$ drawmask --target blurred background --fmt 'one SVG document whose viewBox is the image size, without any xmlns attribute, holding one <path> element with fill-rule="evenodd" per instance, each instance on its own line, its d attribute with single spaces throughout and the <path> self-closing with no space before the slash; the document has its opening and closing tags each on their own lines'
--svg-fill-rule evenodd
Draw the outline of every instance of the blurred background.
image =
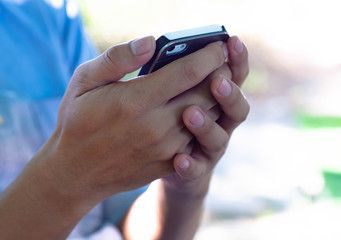
<svg viewBox="0 0 341 240">
<path fill-rule="evenodd" d="M 101 51 L 112 45 L 148 35 L 160 36 L 166 32 L 214 24 L 224 24 L 230 35 L 238 35 L 249 49 L 250 73 L 243 90 L 251 105 L 251 112 L 246 122 L 236 130 L 226 153 L 216 169 L 206 203 L 206 210 L 203 223 L 195 239 L 200 240 L 213 239 L 246 240 L 265 240 L 280 239 L 303 240 L 340 239 L 341 229 L 338 225 L 341 221 L 341 80 L 341 32 L 339 28 L 341 21 L 340 2 L 336 0 L 212 0 L 208 1 L 186 0 L 123 0 L 80 0 L 80 6 L 87 29 Z"/>
</svg>

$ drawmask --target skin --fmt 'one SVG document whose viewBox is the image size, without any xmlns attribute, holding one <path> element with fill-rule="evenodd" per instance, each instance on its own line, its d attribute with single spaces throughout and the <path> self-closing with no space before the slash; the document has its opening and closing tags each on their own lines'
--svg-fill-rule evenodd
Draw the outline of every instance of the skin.
<svg viewBox="0 0 341 240">
<path fill-rule="evenodd" d="M 143 76 L 127 82 L 118 81 L 126 74 L 139 68 L 151 58 L 155 49 L 155 40 L 151 36 L 131 42 L 112 47 L 99 57 L 82 65 L 75 71 L 61 104 L 57 126 L 51 137 L 25 168 L 19 176 L 0 196 L 0 239 L 65 239 L 80 219 L 93 207 L 108 197 L 124 191 L 132 190 L 158 179 L 158 192 L 155 198 L 157 206 L 149 216 L 156 221 L 150 232 L 149 238 L 164 239 L 191 239 L 197 228 L 202 209 L 202 203 L 207 191 L 213 167 L 224 152 L 231 133 L 238 124 L 245 119 L 248 112 L 248 104 L 238 88 L 248 73 L 246 49 L 234 57 L 233 38 L 228 44 L 230 65 L 224 64 L 226 48 L 225 43 L 214 43 L 147 76 Z M 134 209 L 138 210 L 141 207 L 138 200 L 122 223 L 122 232 L 126 239 L 140 238 L 132 234 L 137 231 L 129 224 L 135 221 Z M 232 86 L 229 96 L 222 96 L 217 89 L 223 78 Z M 202 124 L 193 124 L 198 117 L 202 113 L 203 119 Z M 172 209 L 187 210 L 181 215 L 177 216 Z"/>
<path fill-rule="evenodd" d="M 210 85 L 211 92 L 219 105 L 220 110 L 212 114 L 212 109 L 217 109 L 215 105 L 208 113 L 196 105 L 189 106 L 183 113 L 183 120 L 186 126 L 195 137 L 195 143 L 189 154 L 180 153 L 176 155 L 173 162 L 176 173 L 154 182 L 150 189 L 137 200 L 123 222 L 123 231 L 125 239 L 193 239 L 200 222 L 204 200 L 207 194 L 213 169 L 223 154 L 234 129 L 246 119 L 250 107 L 242 93 L 240 87 L 246 78 L 249 71 L 247 50 L 237 37 L 231 37 L 227 44 L 229 61 L 211 74 L 202 84 Z M 202 114 L 204 121 L 191 121 L 198 111 Z"/>
</svg>

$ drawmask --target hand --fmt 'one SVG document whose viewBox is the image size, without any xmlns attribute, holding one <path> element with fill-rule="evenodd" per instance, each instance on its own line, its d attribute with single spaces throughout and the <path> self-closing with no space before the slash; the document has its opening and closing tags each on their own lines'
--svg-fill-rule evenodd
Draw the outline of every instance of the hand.
<svg viewBox="0 0 341 240">
<path fill-rule="evenodd" d="M 209 76 L 205 82 L 209 81 L 211 85 L 211 90 L 212 94 L 220 105 L 220 107 L 214 106 L 208 112 L 197 105 L 190 106 L 183 112 L 183 120 L 186 126 L 196 138 L 191 147 L 187 147 L 184 153 L 178 154 L 174 159 L 174 167 L 177 173 L 165 179 L 164 184 L 169 191 L 176 192 L 202 198 L 206 195 L 208 188 L 212 172 L 214 167 L 225 151 L 227 145 L 233 131 L 238 125 L 246 119 L 249 111 L 249 105 L 246 100 L 240 89 L 241 85 L 247 77 L 249 71 L 247 50 L 237 37 L 231 37 L 227 44 L 229 55 L 229 61 Z"/>
<path fill-rule="evenodd" d="M 52 136 L 28 164 L 20 175 L 6 191 L 0 195 L 0 228 L 8 230 L 1 233 L 4 238 L 23 239 L 58 239 L 65 238 L 79 220 L 94 206 L 106 198 L 117 193 L 140 187 L 156 179 L 174 173 L 172 159 L 176 153 L 183 152 L 193 136 L 183 125 L 182 114 L 186 107 L 201 102 L 201 106 L 205 112 L 217 103 L 213 100 L 208 101 L 200 96 L 187 97 L 185 101 L 174 101 L 177 97 L 201 82 L 210 74 L 224 63 L 225 57 L 222 43 L 213 43 L 199 51 L 176 61 L 149 75 L 140 77 L 127 82 L 119 81 L 123 76 L 139 68 L 151 58 L 155 49 L 155 40 L 151 37 L 112 47 L 99 57 L 80 66 L 75 72 L 61 103 L 57 126 Z M 15 226 L 9 228 L 4 226 Z"/>
<path fill-rule="evenodd" d="M 213 71 L 222 65 L 225 58 L 221 43 L 215 43 L 187 57 L 177 61 L 152 74 L 126 82 L 118 81 L 126 74 L 139 68 L 151 58 L 155 47 L 154 39 L 146 38 L 139 41 L 139 49 L 133 48 L 131 43 L 113 47 L 96 59 L 80 66 L 75 72 L 61 105 L 57 129 L 54 134 L 54 157 L 50 159 L 48 163 L 53 174 L 58 176 L 59 182 L 63 187 L 68 186 L 72 192 L 87 198 L 92 189 L 96 194 L 95 203 L 118 192 L 127 191 L 144 185 L 155 179 L 168 175 L 174 171 L 171 161 L 175 153 L 183 151 L 192 137 L 183 127 L 181 123 L 182 113 L 186 106 L 196 103 L 198 98 L 189 98 L 185 101 L 172 102 L 172 99 L 201 82 Z M 215 102 L 205 101 L 207 111 Z M 142 55 L 134 55 L 134 51 L 144 50 Z"/>
</svg>

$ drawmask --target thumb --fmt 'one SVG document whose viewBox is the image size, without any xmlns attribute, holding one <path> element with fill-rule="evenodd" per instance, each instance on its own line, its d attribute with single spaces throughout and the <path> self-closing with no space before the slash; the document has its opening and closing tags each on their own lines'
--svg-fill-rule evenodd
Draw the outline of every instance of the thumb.
<svg viewBox="0 0 341 240">
<path fill-rule="evenodd" d="M 143 65 L 152 57 L 155 50 L 155 39 L 151 35 L 143 38 L 137 39 L 130 42 L 114 46 L 108 49 L 102 54 L 95 58 L 79 66 L 75 72 L 70 83 L 70 88 L 74 89 L 77 96 L 81 95 L 90 90 L 106 84 L 118 81 L 128 73 L 135 71 Z"/>
</svg>

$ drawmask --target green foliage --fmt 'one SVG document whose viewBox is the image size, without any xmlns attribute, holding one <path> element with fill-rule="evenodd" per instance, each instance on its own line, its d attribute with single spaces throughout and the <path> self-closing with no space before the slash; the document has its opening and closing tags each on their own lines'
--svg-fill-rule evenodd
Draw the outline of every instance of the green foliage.
<svg viewBox="0 0 341 240">
<path fill-rule="evenodd" d="M 303 113 L 300 113 L 296 114 L 296 120 L 299 126 L 303 128 L 313 129 L 318 128 L 341 128 L 341 116 L 327 116 L 317 115 L 301 112 Z"/>
</svg>

